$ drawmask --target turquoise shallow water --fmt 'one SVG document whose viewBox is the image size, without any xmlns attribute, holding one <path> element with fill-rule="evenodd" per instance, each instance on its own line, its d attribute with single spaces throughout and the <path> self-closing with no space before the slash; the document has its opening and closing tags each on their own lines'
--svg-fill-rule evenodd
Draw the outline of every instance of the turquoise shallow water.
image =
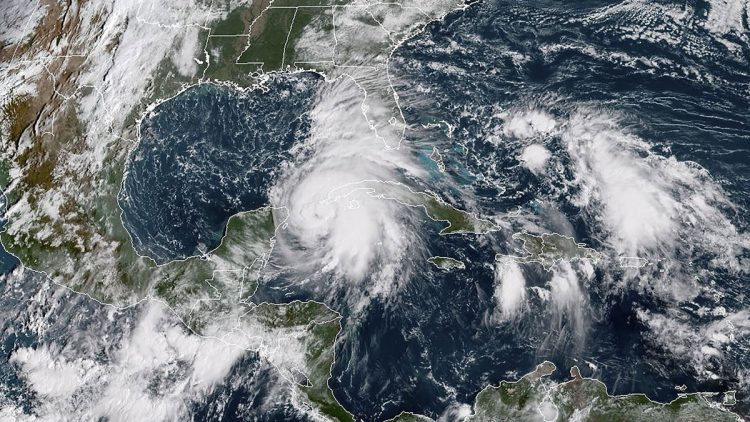
<svg viewBox="0 0 750 422">
<path fill-rule="evenodd" d="M 323 300 L 346 316 L 330 385 L 346 408 L 365 420 L 381 420 L 407 410 L 435 417 L 455 403 L 470 403 L 483 387 L 525 373 L 546 358 L 560 367 L 555 379 L 566 379 L 565 368 L 576 363 L 585 375 L 600 378 L 613 394 L 643 392 L 663 402 L 675 398 L 675 385 L 684 384 L 690 392 L 739 390 L 737 412 L 749 414 L 750 404 L 743 388 L 750 365 L 750 338 L 738 319 L 734 342 L 717 356 L 695 361 L 702 345 L 713 345 L 706 337 L 725 317 L 715 309 L 739 315 L 750 306 L 748 272 L 712 265 L 718 253 L 702 240 L 715 234 L 709 228 L 685 229 L 674 262 L 707 287 L 688 300 L 667 298 L 659 289 L 671 286 L 645 269 L 640 275 L 646 287 L 630 282 L 625 271 L 610 264 L 597 266 L 574 294 L 579 307 L 557 309 L 535 296 L 531 289 L 549 290 L 554 274 L 532 264 L 521 267 L 529 291 L 526 311 L 511 321 L 495 321 L 495 253 L 515 254 L 509 234 L 522 228 L 560 230 L 606 254 L 617 256 L 610 243 L 600 207 L 578 205 L 580 171 L 561 131 L 522 139 L 504 133 L 508 112 L 542 110 L 564 127 L 579 110 L 607 115 L 616 127 L 644 142 L 634 155 L 655 168 L 643 190 L 669 184 L 668 194 L 682 200 L 710 197 L 711 192 L 722 191 L 731 201 L 715 207 L 740 234 L 750 226 L 750 101 L 750 48 L 735 35 L 718 36 L 701 26 L 709 4 L 690 3 L 696 18 L 680 23 L 659 7 L 684 7 L 676 3 L 603 10 L 607 3 L 511 2 L 484 1 L 432 25 L 397 50 L 390 68 L 410 128 L 406 142 L 416 146 L 420 164 L 430 172 L 429 187 L 484 215 L 502 217 L 514 228 L 485 236 L 436 236 L 439 225 L 425 218 L 411 227 L 424 235 L 427 251 L 403 264 L 411 270 L 393 298 L 374 298 L 362 314 L 352 317 L 341 292 L 297 284 L 282 271 L 266 273 L 256 298 L 278 302 L 300 299 Z M 193 88 L 159 107 L 141 126 L 142 142 L 133 154 L 120 202 L 138 251 L 163 262 L 215 247 L 230 214 L 265 205 L 279 165 L 290 158 L 289 148 L 308 134 L 307 114 L 320 80 L 310 74 L 275 79 L 268 92 L 240 92 L 211 84 Z M 236 364 L 229 377 L 204 399 L 189 405 L 201 419 L 306 420 L 285 403 L 273 403 L 274 373 L 249 355 Z M 56 322 L 45 338 L 35 338 L 25 326 L 31 312 L 20 308 L 42 283 L 40 276 L 28 271 L 18 293 L 6 285 L 3 342 L 6 357 L 16 347 L 62 342 L 77 321 L 95 337 L 127 330 L 129 313 L 110 325 L 104 312 L 89 300 L 60 296 L 71 303 L 48 316 Z M 529 142 L 546 146 L 555 164 L 545 178 L 523 167 L 518 154 Z M 667 156 L 680 163 L 695 162 L 708 172 L 705 178 L 686 172 L 683 187 L 672 180 Z M 439 272 L 423 259 L 428 255 L 451 256 L 467 264 L 465 271 Z M 3 382 L 19 398 L 27 391 L 13 366 L 4 361 L 0 369 Z M 442 151 L 446 166 L 445 174 L 428 158 L 434 145 Z M 0 273 L 8 271 L 16 262 L 0 250 Z M 510 213 L 518 210 L 538 227 L 513 222 Z M 325 286 L 335 284 L 324 273 L 310 276 Z M 628 167 L 604 166 L 606 174 L 627 172 Z M 750 262 L 747 250 L 739 252 L 740 267 Z M 81 322 L 73 317 L 83 308 L 92 310 Z M 664 343 L 665 333 L 679 341 Z M 583 332 L 576 326 L 580 310 Z M 726 232 L 727 249 L 734 239 Z"/>
<path fill-rule="evenodd" d="M 413 133 L 413 143 L 433 142 L 443 150 L 448 173 L 476 203 L 483 214 L 496 215 L 521 210 L 548 229 L 558 227 L 605 254 L 616 254 L 609 241 L 603 205 L 578 206 L 582 176 L 613 180 L 630 175 L 621 162 L 596 163 L 597 155 L 587 156 L 587 166 L 601 165 L 603 174 L 583 174 L 570 146 L 579 144 L 565 132 L 575 123 L 598 133 L 612 129 L 618 134 L 607 142 L 631 141 L 636 164 L 649 163 L 654 172 L 644 172 L 642 191 L 664 185 L 666 194 L 684 203 L 722 191 L 730 201 L 711 205 L 729 221 L 731 229 L 716 235 L 727 243 L 701 244 L 715 225 L 693 230 L 688 222 L 673 254 L 660 256 L 663 263 L 689 269 L 683 273 L 709 286 L 690 300 L 676 301 L 657 291 L 680 290 L 679 284 L 643 270 L 640 277 L 647 289 L 631 283 L 621 268 L 600 265 L 579 296 L 587 310 L 587 335 L 576 338 L 572 319 L 551 329 L 549 319 L 555 318 L 544 305 L 536 305 L 517 322 L 488 327 L 483 322 L 484 310 L 493 308 L 490 274 L 473 268 L 454 276 L 440 276 L 417 294 L 430 304 L 404 310 L 403 329 L 394 335 L 394 309 L 383 310 L 367 327 L 389 339 L 377 344 L 390 344 L 418 329 L 425 335 L 414 350 L 431 350 L 427 360 L 422 356 L 389 371 L 388 359 L 376 360 L 370 347 L 348 348 L 361 368 L 340 362 L 335 385 L 350 405 L 366 414 L 385 401 L 436 411 L 435 395 L 451 395 L 441 385 L 458 386 L 458 401 L 469 402 L 481 385 L 503 379 L 510 370 L 530 371 L 534 360 L 551 359 L 561 367 L 588 362 L 583 371 L 604 381 L 612 393 L 646 392 L 652 399 L 671 400 L 676 396 L 675 385 L 686 384 L 689 391 L 742 389 L 746 382 L 750 341 L 746 333 L 721 351 L 721 358 L 691 359 L 707 341 L 700 333 L 721 323 L 723 317 L 704 314 L 714 306 L 735 314 L 742 325 L 747 323 L 748 250 L 740 246 L 736 257 L 740 269 L 714 266 L 717 255 L 742 243 L 731 233 L 746 233 L 750 224 L 750 98 L 748 94 L 750 47 L 738 32 L 717 36 L 701 22 L 710 5 L 662 3 L 601 9 L 602 4 L 543 2 L 484 2 L 431 27 L 396 51 L 391 69 L 409 123 L 448 122 L 453 131 L 437 131 Z M 521 115 L 528 110 L 543 112 L 556 120 L 558 129 L 525 138 L 507 134 L 508 115 Z M 547 147 L 554 163 L 544 178 L 524 168 L 518 156 L 531 142 Z M 464 251 L 466 261 L 487 262 L 481 250 L 458 241 L 446 242 L 445 253 Z M 527 286 L 549 287 L 550 274 L 524 266 Z M 409 387 L 394 387 L 393 379 L 418 380 Z M 695 20 L 679 20 L 675 11 L 687 11 L 696 15 Z M 431 368 L 429 380 L 407 366 Z M 352 393 L 361 384 L 374 386 L 365 394 Z M 747 412 L 747 397 L 740 392 L 740 412 Z M 389 379 L 389 388 L 380 393 L 378 379 Z M 609 126 L 588 125 L 601 115 Z M 506 240 L 499 236 L 496 248 L 502 252 Z M 720 290 L 718 301 L 707 291 Z M 669 337 L 692 339 L 669 343 Z M 377 330 L 387 319 L 389 330 Z M 379 334 L 362 331 L 366 339 Z M 672 334 L 658 332 L 667 325 Z M 587 118 L 574 120 L 582 112 Z"/>
</svg>

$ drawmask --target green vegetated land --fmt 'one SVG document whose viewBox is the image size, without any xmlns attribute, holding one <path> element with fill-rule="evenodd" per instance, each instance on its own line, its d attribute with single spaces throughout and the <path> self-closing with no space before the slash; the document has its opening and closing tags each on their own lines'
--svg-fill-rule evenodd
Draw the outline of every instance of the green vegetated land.
<svg viewBox="0 0 750 422">
<path fill-rule="evenodd" d="M 404 37 L 408 36 L 414 28 L 433 19 L 417 6 L 405 8 L 398 4 L 354 4 L 349 0 L 285 0 L 279 1 L 262 0 L 249 4 L 241 4 L 227 10 L 224 19 L 213 23 L 205 47 L 209 62 L 204 64 L 204 76 L 209 79 L 226 80 L 238 83 L 245 83 L 260 72 L 306 69 L 326 72 L 332 69 L 333 65 L 383 67 L 391 49 Z M 457 7 L 460 3 L 447 2 L 436 10 L 442 13 Z M 388 29 L 384 25 L 392 16 L 407 17 L 397 20 L 400 24 Z M 373 76 L 368 75 L 361 82 L 368 82 Z M 384 77 L 384 71 L 377 71 Z"/>
<path fill-rule="evenodd" d="M 392 200 L 407 206 L 421 208 L 431 220 L 447 223 L 445 227 L 440 231 L 440 235 L 461 234 L 485 234 L 497 230 L 497 226 L 490 221 L 476 216 L 469 212 L 458 209 L 447 203 L 434 194 L 425 192 L 417 192 L 405 184 L 399 182 L 367 181 L 357 185 L 355 188 L 365 190 L 371 197 L 387 200 Z"/>
<path fill-rule="evenodd" d="M 279 1 L 262 0 L 248 5 L 242 5 L 230 11 L 224 19 L 214 24 L 206 43 L 208 62 L 204 66 L 204 78 L 219 80 L 226 80 L 241 84 L 253 81 L 253 77 L 262 72 L 296 69 L 295 62 L 297 57 L 295 46 L 307 26 L 314 23 L 318 30 L 328 34 L 328 44 L 331 50 L 330 54 L 315 61 L 333 60 L 334 32 L 332 6 L 347 3 L 315 0 Z"/>
<path fill-rule="evenodd" d="M 305 335 L 296 339 L 304 344 L 306 369 L 305 377 L 309 384 L 297 386 L 307 398 L 310 404 L 335 420 L 352 421 L 352 417 L 335 399 L 327 384 L 334 358 L 334 344 L 340 328 L 340 316 L 323 304 L 315 302 L 294 302 L 287 304 L 255 304 L 250 301 L 257 287 L 258 274 L 271 250 L 278 219 L 282 221 L 286 218 L 285 211 L 267 208 L 236 214 L 229 219 L 222 242 L 216 249 L 201 257 L 194 257 L 160 266 L 141 258 L 141 266 L 130 273 L 156 280 L 154 294 L 168 303 L 190 328 L 200 333 L 221 320 L 246 322 L 251 325 L 260 325 L 270 340 L 288 328 L 304 329 Z"/>
<path fill-rule="evenodd" d="M 353 416 L 338 403 L 328 385 L 332 365 L 334 361 L 334 345 L 340 329 L 340 316 L 322 304 L 311 302 L 293 302 L 285 305 L 269 304 L 263 303 L 253 308 L 250 315 L 268 327 L 279 329 L 303 326 L 307 332 L 304 338 L 305 349 L 306 379 L 298 384 L 300 391 L 305 394 L 310 403 L 331 420 L 342 422 L 354 422 Z"/>
<path fill-rule="evenodd" d="M 0 159 L 0 193 L 11 183 L 10 170 L 11 166 L 10 163 L 4 160 Z"/>
<path fill-rule="evenodd" d="M 445 270 L 461 269 L 465 268 L 465 264 L 461 261 L 448 257 L 435 256 L 428 258 L 428 262 L 429 262 L 438 268 Z"/>
<path fill-rule="evenodd" d="M 433 422 L 432 419 L 424 416 L 411 413 L 404 412 L 394 418 L 390 419 L 385 422 Z"/>
<path fill-rule="evenodd" d="M 270 252 L 277 224 L 284 217 L 270 207 L 234 215 L 227 224 L 225 236 L 220 246 L 203 257 L 196 257 L 159 266 L 137 255 L 121 222 L 116 197 L 124 169 L 123 156 L 113 156 L 112 164 L 98 175 L 106 193 L 87 210 L 72 203 L 61 210 L 64 215 L 76 215 L 65 222 L 79 241 L 49 241 L 39 236 L 40 230 L 53 222 L 41 219 L 32 223 L 40 228 L 24 237 L 1 233 L 3 243 L 27 265 L 54 273 L 55 269 L 81 270 L 71 287 L 111 304 L 136 296 L 151 295 L 169 304 L 191 329 L 201 332 L 219 319 L 238 317 L 262 325 L 270 337 L 275 331 L 296 328 L 306 333 L 299 340 L 304 344 L 306 372 L 298 387 L 312 406 L 334 421 L 355 420 L 336 400 L 327 384 L 334 357 L 334 344 L 340 329 L 340 316 L 322 304 L 314 302 L 295 302 L 287 304 L 254 304 L 251 300 L 258 284 L 258 273 Z M 306 0 L 279 0 L 270 9 L 268 0 L 238 6 L 202 34 L 206 51 L 196 51 L 196 59 L 204 62 L 195 75 L 181 75 L 170 58 L 161 61 L 147 97 L 133 111 L 125 126 L 132 127 L 146 105 L 155 99 L 169 97 L 185 85 L 205 78 L 250 84 L 259 71 L 294 69 L 301 53 L 294 47 L 311 24 L 331 47 L 301 58 L 333 62 L 334 7 L 346 1 Z M 477 396 L 471 421 L 539 419 L 539 407 L 546 399 L 556 412 L 558 420 L 566 420 L 575 415 L 591 421 L 690 420 L 735 420 L 735 415 L 712 406 L 703 394 L 687 394 L 668 404 L 653 403 L 644 395 L 609 396 L 603 384 L 574 374 L 572 381 L 555 386 L 545 379 L 555 368 L 547 362 L 520 380 L 486 388 Z M 406 205 L 422 207 L 430 218 L 447 223 L 440 234 L 485 233 L 496 229 L 495 224 L 453 207 L 429 193 L 407 190 L 393 196 Z M 515 237 L 524 243 L 527 259 L 548 262 L 563 258 L 594 259 L 597 253 L 571 238 L 555 234 L 531 235 L 523 232 Z M 23 176 L 23 184 L 43 192 L 59 188 L 52 176 L 56 166 L 52 149 L 40 135 L 23 155 L 11 158 L 17 167 L 34 169 Z M 3 110 L 10 119 L 8 138 L 13 145 L 34 121 L 36 109 L 30 98 L 17 97 Z M 84 133 L 73 108 L 61 115 L 56 138 L 76 140 Z M 103 267 L 87 258 L 98 242 L 117 245 Z M 461 268 L 463 263 L 450 257 L 434 257 L 429 261 L 440 268 Z M 10 184 L 10 161 L 0 161 L 0 189 Z M 400 421 L 428 421 L 426 416 L 405 413 L 394 419 Z M 373 16 L 395 12 L 396 6 L 387 6 Z M 364 26 L 373 27 L 375 23 L 370 19 Z M 52 239 L 63 235 L 53 232 Z"/>
<path fill-rule="evenodd" d="M 586 246 L 585 244 L 576 242 L 574 238 L 554 233 L 546 233 L 539 235 L 535 235 L 525 232 L 513 234 L 513 238 L 522 241 L 524 255 L 511 257 L 506 255 L 499 254 L 495 257 L 498 260 L 510 258 L 516 261 L 524 263 L 533 262 L 539 263 L 547 269 L 551 268 L 555 263 L 561 260 L 572 261 L 570 260 L 585 259 L 595 261 L 600 258 L 600 254 L 593 249 Z"/>
<path fill-rule="evenodd" d="M 550 410 L 555 416 L 555 420 L 564 421 L 577 417 L 585 421 L 631 422 L 662 420 L 699 421 L 736 421 L 736 416 L 729 412 L 712 406 L 701 393 L 687 394 L 667 404 L 650 401 L 645 395 L 612 396 L 608 394 L 604 385 L 597 380 L 582 378 L 576 367 L 571 370 L 572 380 L 555 386 L 545 378 L 556 369 L 551 363 L 545 362 L 537 367 L 535 371 L 516 382 L 502 382 L 496 387 L 487 387 L 477 397 L 475 404 L 475 414 L 467 420 L 474 422 L 533 420 L 541 420 L 540 406 Z"/>
<path fill-rule="evenodd" d="M 532 255 L 538 257 L 565 257 L 569 259 L 576 258 L 594 258 L 597 254 L 593 249 L 587 248 L 584 244 L 576 242 L 574 238 L 565 236 L 555 233 L 538 235 L 538 236 L 525 233 L 514 234 L 514 238 L 521 239 L 524 243 L 524 248 Z"/>
<path fill-rule="evenodd" d="M 515 381 L 504 381 L 496 386 L 488 386 L 477 395 L 473 408 L 473 414 L 463 419 L 464 422 L 504 422 L 553 420 L 561 422 L 572 420 L 591 422 L 639 422 L 662 421 L 737 421 L 736 415 L 717 406 L 708 401 L 703 393 L 686 394 L 669 403 L 657 403 L 640 394 L 617 396 L 608 395 L 605 385 L 596 380 L 581 377 L 577 367 L 571 369 L 571 380 L 558 385 L 547 378 L 557 369 L 551 362 L 543 362 L 532 372 Z M 433 420 L 422 416 L 404 413 L 388 422 L 422 422 Z"/>
<path fill-rule="evenodd" d="M 261 63 L 263 71 L 284 70 L 287 42 L 294 42 L 290 33 L 297 12 L 297 8 L 270 8 L 265 10 L 263 14 L 254 24 L 248 35 L 248 45 L 239 57 L 238 63 Z"/>
<path fill-rule="evenodd" d="M 448 226 L 441 230 L 440 234 L 446 235 L 451 234 L 464 233 L 483 234 L 497 229 L 495 225 L 488 221 L 478 218 L 472 214 L 455 208 L 445 203 L 440 201 L 428 194 L 424 194 L 424 200 L 423 205 L 429 217 L 435 220 L 448 222 Z"/>
<path fill-rule="evenodd" d="M 636 394 L 621 396 L 609 396 L 605 385 L 598 381 L 581 377 L 577 367 L 571 369 L 572 380 L 562 384 L 552 391 L 551 397 L 558 410 L 560 420 L 569 420 L 576 414 L 586 414 L 586 421 L 597 422 L 630 422 L 644 422 L 658 420 L 699 421 L 736 421 L 736 415 L 711 405 L 702 393 L 686 394 L 681 396 L 669 403 L 664 404 L 651 401 L 648 397 L 642 394 Z"/>
<path fill-rule="evenodd" d="M 276 336 L 275 332 L 293 328 L 302 328 L 306 335 L 296 339 L 304 345 L 306 369 L 305 378 L 307 382 L 297 386 L 307 398 L 310 405 L 337 421 L 353 421 L 351 415 L 337 402 L 327 384 L 334 358 L 334 344 L 340 329 L 340 316 L 323 304 L 316 302 L 294 302 L 286 304 L 253 303 L 249 301 L 257 289 L 258 275 L 271 249 L 278 219 L 283 221 L 286 217 L 284 210 L 268 208 L 236 214 L 228 221 L 222 244 L 204 257 L 197 257 L 171 263 L 154 270 L 160 279 L 155 289 L 158 296 L 169 302 L 191 328 L 200 332 L 211 323 L 224 319 L 247 321 L 251 324 L 259 324 L 267 333 L 266 337 L 271 339 Z"/>
</svg>

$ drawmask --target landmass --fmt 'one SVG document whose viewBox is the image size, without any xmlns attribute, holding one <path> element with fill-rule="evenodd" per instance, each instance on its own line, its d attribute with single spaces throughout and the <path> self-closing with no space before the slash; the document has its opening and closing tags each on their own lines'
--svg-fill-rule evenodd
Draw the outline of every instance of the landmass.
<svg viewBox="0 0 750 422">
<path fill-rule="evenodd" d="M 668 403 L 657 403 L 642 394 L 634 394 L 619 396 L 609 395 L 605 385 L 598 380 L 582 377 L 577 367 L 570 368 L 572 380 L 558 384 L 548 378 L 557 368 L 550 362 L 546 361 L 537 366 L 535 370 L 516 381 L 503 381 L 499 385 L 486 387 L 476 397 L 471 415 L 460 420 L 467 422 L 538 421 L 615 421 L 630 422 L 668 420 L 691 421 L 739 421 L 739 417 L 710 399 L 714 394 L 699 393 L 680 394 L 678 398 Z M 432 421 L 432 419 L 410 413 L 404 413 L 389 421 L 393 422 Z"/>
<path fill-rule="evenodd" d="M 212 81 L 243 87 L 262 85 L 268 72 L 316 71 L 330 79 L 351 77 L 363 91 L 362 112 L 387 148 L 398 148 L 405 128 L 404 119 L 388 73 L 388 61 L 393 49 L 428 23 L 465 6 L 457 1 L 350 2 L 342 0 L 260 0 L 251 4 L 236 2 L 197 3 L 181 8 L 171 3 L 147 0 L 142 2 L 115 2 L 117 6 L 40 1 L 30 8 L 28 19 L 11 24 L 26 25 L 27 34 L 15 42 L 0 44 L 0 187 L 8 203 L 7 226 L 0 236 L 3 245 L 28 267 L 45 273 L 54 281 L 107 303 L 126 306 L 148 297 L 165 302 L 194 332 L 223 339 L 240 332 L 247 340 L 238 346 L 261 351 L 299 390 L 308 404 L 324 418 L 352 422 L 354 418 L 337 402 L 328 385 L 341 316 L 318 302 L 252 303 L 259 273 L 273 246 L 275 230 L 285 220 L 284 210 L 267 207 L 238 214 L 229 219 L 221 246 L 203 255 L 159 265 L 137 254 L 122 223 L 117 200 L 129 156 L 137 141 L 139 118 L 191 85 Z M 590 418 L 618 417 L 624 420 L 645 420 L 646 416 L 678 417 L 684 420 L 735 420 L 732 414 L 711 405 L 702 394 L 687 394 L 668 404 L 653 403 L 643 396 L 610 397 L 601 383 L 579 377 L 554 387 L 545 377 L 554 369 L 548 362 L 519 381 L 485 389 L 478 395 L 473 420 L 502 420 L 509 415 L 540 417 L 537 406 L 549 402 L 559 416 L 586 415 Z M 403 185 L 374 182 L 367 188 L 373 195 L 423 209 L 430 218 L 447 223 L 440 234 L 485 233 L 496 230 L 494 223 L 453 207 L 433 193 L 415 191 Z M 521 235 L 528 260 L 546 264 L 558 259 L 589 259 L 594 256 L 588 249 L 561 235 Z M 426 421 L 426 417 L 404 413 L 397 421 Z M 450 257 L 433 264 L 454 265 Z"/>
<path fill-rule="evenodd" d="M 404 412 L 396 417 L 388 420 L 385 422 L 433 422 L 433 419 L 425 416 L 419 415 L 409 412 Z"/>
<path fill-rule="evenodd" d="M 4 82 L 0 89 L 0 108 L 4 123 L 0 129 L 0 184 L 8 201 L 8 224 L 0 239 L 5 247 L 29 267 L 46 273 L 55 281 L 108 303 L 125 305 L 143 299 L 154 286 L 128 272 L 134 257 L 130 237 L 122 223 L 117 199 L 130 153 L 138 139 L 139 119 L 191 85 L 207 82 L 226 83 L 240 88 L 262 86 L 269 72 L 317 71 L 329 79 L 352 77 L 364 91 L 362 111 L 389 148 L 400 143 L 403 119 L 387 74 L 389 56 L 398 45 L 430 22 L 466 6 L 459 1 L 406 0 L 394 3 L 302 0 L 196 3 L 195 7 L 184 9 L 168 2 L 146 1 L 125 7 L 116 14 L 106 7 L 91 5 L 91 14 L 76 13 L 73 5 L 54 5 L 31 10 L 41 17 L 18 44 L 5 45 L 0 52 L 0 71 Z M 412 204 L 424 207 L 432 218 L 450 223 L 443 233 L 485 232 L 490 224 L 478 224 L 471 216 L 443 203 L 436 195 L 420 194 Z M 366 103 L 377 99 L 391 106 L 374 108 Z M 388 110 L 385 116 L 373 116 L 374 110 Z M 108 26 L 95 25 L 107 20 Z"/>
<path fill-rule="evenodd" d="M 271 250 L 276 227 L 284 219 L 283 210 L 268 207 L 238 214 L 229 219 L 221 246 L 205 254 L 157 266 L 150 258 L 139 256 L 121 219 L 118 198 L 129 155 L 137 143 L 139 119 L 190 86 L 207 82 L 225 83 L 239 88 L 262 86 L 269 72 L 315 71 L 330 79 L 351 77 L 363 91 L 362 112 L 386 147 L 398 148 L 405 127 L 397 96 L 390 83 L 387 64 L 393 49 L 428 23 L 464 6 L 462 2 L 406 0 L 392 3 L 307 0 L 199 2 L 189 5 L 151 0 L 95 4 L 61 3 L 43 0 L 32 5 L 12 23 L 23 32 L 18 39 L 0 45 L 0 188 L 7 201 L 7 224 L 0 238 L 5 248 L 29 268 L 43 272 L 55 282 L 109 304 L 126 307 L 147 297 L 167 303 L 191 330 L 203 335 L 236 342 L 238 332 L 248 339 L 237 346 L 260 351 L 281 347 L 290 353 L 268 353 L 264 356 L 296 385 L 311 408 L 325 418 L 346 421 L 354 419 L 336 400 L 327 385 L 341 317 L 321 303 L 255 304 L 250 301 L 257 287 L 258 274 Z M 434 199 L 425 197 L 423 206 L 461 230 L 470 230 L 471 219 Z"/>
<path fill-rule="evenodd" d="M 546 233 L 539 235 L 535 235 L 525 232 L 513 234 L 512 238 L 522 241 L 522 250 L 523 254 L 519 256 L 513 256 L 501 254 L 496 254 L 496 260 L 507 259 L 512 259 L 517 262 L 522 263 L 528 263 L 533 262 L 541 264 L 547 271 L 561 260 L 571 261 L 576 260 L 589 260 L 596 261 L 600 258 L 600 254 L 593 249 L 586 246 L 585 244 L 576 242 L 574 238 L 554 233 Z"/>
<path fill-rule="evenodd" d="M 497 226 L 491 221 L 455 207 L 449 204 L 435 193 L 417 191 L 404 183 L 392 181 L 367 180 L 345 185 L 333 189 L 328 196 L 328 201 L 338 201 L 356 192 L 364 192 L 374 198 L 394 201 L 408 207 L 421 208 L 431 220 L 447 223 L 438 233 L 442 235 L 461 234 L 484 234 L 499 230 Z"/>
<path fill-rule="evenodd" d="M 630 257 L 624 256 L 618 258 L 619 260 L 620 267 L 625 268 L 641 268 L 650 264 L 648 260 L 644 258 L 636 257 Z"/>
<path fill-rule="evenodd" d="M 448 257 L 435 256 L 428 258 L 428 262 L 432 263 L 437 268 L 449 271 L 455 269 L 465 269 L 465 264 L 461 261 Z"/>
<path fill-rule="evenodd" d="M 439 171 L 441 173 L 445 172 L 446 168 L 443 157 L 438 148 L 437 147 L 433 147 L 433 149 L 429 157 L 437 166 Z"/>
<path fill-rule="evenodd" d="M 252 82 L 254 76 L 273 71 L 316 71 L 331 79 L 344 76 L 352 78 L 365 93 L 362 110 L 372 129 L 388 148 L 398 148 L 405 129 L 405 124 L 396 93 L 391 85 L 388 64 L 391 54 L 395 48 L 430 22 L 439 19 L 449 12 L 464 7 L 463 1 L 407 0 L 385 3 L 370 0 L 360 1 L 334 0 L 260 0 L 249 5 L 228 5 L 224 18 L 209 31 L 205 44 L 205 59 L 201 61 L 203 77 L 243 83 Z"/>
</svg>

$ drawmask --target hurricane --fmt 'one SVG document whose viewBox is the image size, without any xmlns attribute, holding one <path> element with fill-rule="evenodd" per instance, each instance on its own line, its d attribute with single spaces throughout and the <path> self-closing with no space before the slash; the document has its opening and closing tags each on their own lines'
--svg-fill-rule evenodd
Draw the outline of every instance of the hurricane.
<svg viewBox="0 0 750 422">
<path fill-rule="evenodd" d="M 0 39 L 0 351 L 0 416 L 15 420 L 386 421 L 609 420 L 736 419 L 750 416 L 750 37 L 747 1 L 649 2 L 641 0 L 572 2 L 483 0 L 309 3 L 301 1 L 206 2 L 187 0 L 116 2 L 109 6 L 94 2 L 27 6 L 16 0 L 0 7 Z"/>
<path fill-rule="evenodd" d="M 297 147 L 295 158 L 285 166 L 277 184 L 272 187 L 273 205 L 286 208 L 289 214 L 285 229 L 281 231 L 275 252 L 279 258 L 278 265 L 285 266 L 303 278 L 319 273 L 327 280 L 321 288 L 329 284 L 360 298 L 364 290 L 375 296 L 389 294 L 400 277 L 405 279 L 411 255 L 420 253 L 421 237 L 417 229 L 421 223 L 416 211 L 381 196 L 387 192 L 387 183 L 419 180 L 427 173 L 414 162 L 413 153 L 405 144 L 397 149 L 385 148 L 382 142 L 374 135 L 360 110 L 363 93 L 350 79 L 343 79 L 323 84 L 317 94 L 316 104 L 310 113 L 312 125 L 309 137 Z M 370 181 L 376 188 L 362 187 Z"/>
</svg>

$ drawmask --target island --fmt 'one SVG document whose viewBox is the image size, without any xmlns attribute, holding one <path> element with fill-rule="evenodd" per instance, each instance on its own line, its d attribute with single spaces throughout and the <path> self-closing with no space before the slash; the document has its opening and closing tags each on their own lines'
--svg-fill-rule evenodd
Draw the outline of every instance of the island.
<svg viewBox="0 0 750 422">
<path fill-rule="evenodd" d="M 434 256 L 427 259 L 428 263 L 429 262 L 439 269 L 450 271 L 456 269 L 464 269 L 465 265 L 463 262 L 450 257 Z"/>
</svg>

